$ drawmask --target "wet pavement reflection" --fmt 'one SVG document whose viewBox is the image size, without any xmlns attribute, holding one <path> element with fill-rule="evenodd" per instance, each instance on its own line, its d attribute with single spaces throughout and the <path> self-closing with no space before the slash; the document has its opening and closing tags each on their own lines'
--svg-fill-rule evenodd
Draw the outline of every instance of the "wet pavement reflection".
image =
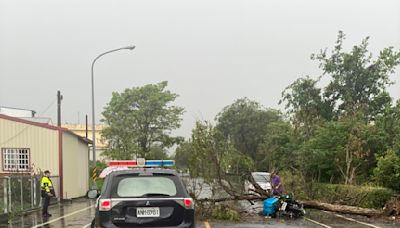
<svg viewBox="0 0 400 228">
<path fill-rule="evenodd" d="M 9 224 L 4 224 L 0 225 L 1 228 L 5 227 L 12 228 L 44 227 L 48 228 L 52 227 L 56 228 L 71 227 L 83 227 L 88 224 L 89 224 L 93 217 L 94 213 L 94 209 L 95 201 L 86 199 L 78 199 L 71 201 L 67 201 L 62 204 L 57 205 L 53 205 L 49 207 L 49 212 L 53 216 L 44 218 L 41 215 L 41 210 L 29 213 L 28 214 L 13 218 L 9 222 Z"/>
<path fill-rule="evenodd" d="M 198 221 L 197 227 L 207 227 L 225 228 L 232 227 L 236 228 L 269 227 L 322 227 L 321 223 L 327 227 L 333 227 L 337 228 L 344 227 L 356 228 L 361 227 L 367 227 L 369 226 L 349 221 L 345 219 L 337 217 L 332 213 L 316 210 L 307 210 L 306 218 L 302 218 L 294 219 L 286 217 L 276 218 L 271 218 L 258 215 L 257 212 L 261 210 L 262 206 L 261 202 L 257 202 L 253 205 L 242 204 L 249 212 L 241 222 L 212 221 Z M 9 224 L 0 224 L 0 228 L 26 228 L 30 227 L 61 228 L 89 227 L 91 221 L 95 212 L 95 201 L 86 199 L 77 199 L 70 202 L 65 202 L 59 205 L 53 205 L 48 209 L 52 216 L 48 218 L 42 218 L 40 210 L 16 217 L 10 220 Z M 358 221 L 364 222 L 376 227 L 399 227 L 400 224 L 381 219 L 374 219 L 361 216 L 354 216 L 346 215 L 346 217 L 352 218 Z M 316 221 L 321 224 L 314 223 Z"/>
</svg>

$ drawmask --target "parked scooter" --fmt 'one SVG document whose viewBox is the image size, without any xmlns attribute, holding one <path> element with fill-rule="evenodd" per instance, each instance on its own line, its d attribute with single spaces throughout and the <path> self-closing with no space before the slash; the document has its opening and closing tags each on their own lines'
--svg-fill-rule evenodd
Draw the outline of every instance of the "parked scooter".
<svg viewBox="0 0 400 228">
<path fill-rule="evenodd" d="M 262 214 L 265 216 L 277 217 L 284 216 L 288 216 L 292 218 L 296 218 L 304 216 L 306 212 L 305 211 L 302 204 L 296 201 L 292 193 L 290 193 L 290 194 L 278 197 L 274 197 L 268 198 L 263 201 L 263 209 Z"/>
<path fill-rule="evenodd" d="M 294 195 L 292 193 L 288 193 L 290 194 L 282 196 L 279 198 L 278 205 L 278 212 L 277 210 L 278 216 L 285 215 L 286 215 L 292 218 L 296 218 L 304 216 L 306 213 L 304 209 L 302 204 L 298 202 L 294 199 Z"/>
</svg>

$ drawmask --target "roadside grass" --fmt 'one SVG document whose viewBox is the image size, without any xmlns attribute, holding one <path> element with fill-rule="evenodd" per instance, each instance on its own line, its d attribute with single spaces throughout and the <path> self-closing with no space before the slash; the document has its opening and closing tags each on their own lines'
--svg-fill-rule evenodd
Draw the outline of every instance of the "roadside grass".
<svg viewBox="0 0 400 228">
<path fill-rule="evenodd" d="M 102 188 L 104 181 L 105 180 L 101 178 L 97 178 L 96 181 L 96 185 L 98 190 L 100 191 Z"/>
<path fill-rule="evenodd" d="M 283 186 L 286 193 L 291 192 L 295 194 L 296 199 L 303 200 L 315 200 L 328 203 L 337 204 L 341 204 L 366 208 L 382 209 L 391 198 L 395 192 L 392 190 L 387 188 L 369 185 L 355 185 L 333 184 L 328 183 L 306 182 L 300 177 L 288 172 L 285 172 L 281 174 Z"/>
<path fill-rule="evenodd" d="M 317 183 L 312 186 L 312 197 L 313 199 L 330 203 L 337 203 L 366 208 L 372 208 L 379 209 L 384 207 L 386 203 L 390 200 L 394 192 L 390 189 L 382 187 L 368 186 L 343 185 L 339 184 L 331 184 Z"/>
</svg>

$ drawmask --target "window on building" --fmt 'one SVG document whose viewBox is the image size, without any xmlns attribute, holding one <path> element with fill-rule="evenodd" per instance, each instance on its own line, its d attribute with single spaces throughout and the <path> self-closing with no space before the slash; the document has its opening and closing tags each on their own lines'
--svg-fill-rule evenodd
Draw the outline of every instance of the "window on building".
<svg viewBox="0 0 400 228">
<path fill-rule="evenodd" d="M 4 171 L 18 172 L 25 171 L 29 171 L 30 167 L 30 150 L 25 148 L 2 148 L 3 172 Z"/>
</svg>

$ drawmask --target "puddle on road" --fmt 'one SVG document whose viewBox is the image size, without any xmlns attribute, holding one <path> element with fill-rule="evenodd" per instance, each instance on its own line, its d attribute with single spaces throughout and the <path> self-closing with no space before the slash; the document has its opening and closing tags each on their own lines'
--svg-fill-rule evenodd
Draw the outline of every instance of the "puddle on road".
<svg viewBox="0 0 400 228">
<path fill-rule="evenodd" d="M 336 217 L 333 213 L 329 212 L 328 213 L 323 211 L 310 209 L 306 211 L 309 212 L 307 216 L 307 217 L 322 223 L 335 227 L 360 227 L 364 228 L 368 226 L 364 225 L 363 225 L 356 222 L 349 221 L 342 218 Z M 346 213 L 345 217 L 352 218 L 358 221 L 363 222 L 384 228 L 400 227 L 400 223 L 387 220 L 387 219 L 374 218 L 370 218 L 363 216 L 347 215 Z M 341 215 L 343 214 L 338 214 Z"/>
<path fill-rule="evenodd" d="M 22 216 L 19 216 L 12 219 L 9 224 L 0 224 L 0 228 L 30 228 L 35 225 L 42 224 L 47 222 L 69 214 L 87 207 L 93 205 L 94 201 L 89 200 L 85 199 L 79 199 L 72 202 L 65 202 L 61 205 L 53 205 L 49 207 L 49 212 L 53 215 L 48 218 L 43 218 L 41 215 L 41 210 L 34 211 Z M 59 220 L 51 224 L 42 226 L 43 227 L 50 227 L 54 228 L 69 227 L 69 228 L 78 227 L 80 228 L 89 223 L 94 212 L 92 209 L 88 209 L 88 210 Z"/>
<path fill-rule="evenodd" d="M 248 223 L 258 224 L 273 225 L 278 225 L 290 227 L 296 227 L 300 226 L 309 227 L 311 226 L 316 227 L 322 227 L 318 225 L 310 222 L 304 221 L 304 218 L 292 219 L 288 217 L 274 218 L 265 219 L 265 217 L 258 215 L 260 211 L 262 211 L 263 206 L 261 201 L 254 202 L 254 205 L 252 205 L 246 201 L 241 201 L 241 207 L 245 209 L 247 213 L 243 222 Z M 349 228 L 367 227 L 367 226 L 354 222 L 349 221 L 342 218 L 337 217 L 332 214 L 323 211 L 312 209 L 306 209 L 306 217 L 321 223 L 337 228 L 344 228 L 351 227 Z M 386 227 L 390 228 L 395 227 L 400 227 L 400 223 L 387 220 L 383 219 L 370 218 L 363 216 L 356 216 L 344 215 L 357 220 L 363 222 L 369 223 L 383 228 Z"/>
</svg>

